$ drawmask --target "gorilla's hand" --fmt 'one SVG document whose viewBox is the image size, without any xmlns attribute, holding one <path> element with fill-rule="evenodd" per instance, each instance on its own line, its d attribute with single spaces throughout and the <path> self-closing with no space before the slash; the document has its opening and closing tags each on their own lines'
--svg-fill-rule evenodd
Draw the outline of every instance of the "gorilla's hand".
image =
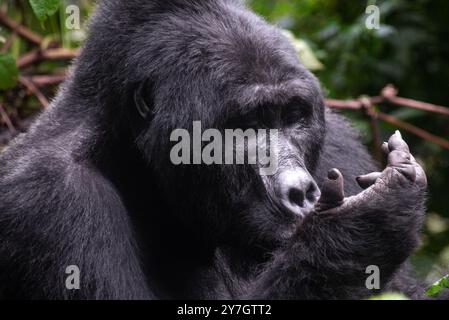
<svg viewBox="0 0 449 320">
<path fill-rule="evenodd" d="M 383 172 L 374 172 L 357 178 L 359 185 L 366 190 L 355 196 L 345 198 L 343 188 L 343 177 L 340 172 L 336 169 L 330 171 L 321 191 L 322 195 L 316 209 L 317 212 L 330 214 L 337 214 L 364 208 L 369 209 L 380 209 L 390 206 L 394 210 L 401 211 L 403 203 L 397 200 L 417 196 L 424 196 L 427 185 L 427 180 L 424 171 L 411 154 L 408 146 L 398 130 L 388 141 L 384 143 L 382 147 L 383 151 L 388 155 L 388 164 L 386 168 Z"/>
<path fill-rule="evenodd" d="M 271 267 L 264 272 L 256 288 L 264 292 L 263 298 L 312 298 L 323 299 L 366 298 L 374 293 L 365 286 L 367 276 L 366 271 L 368 266 L 374 265 L 379 268 L 381 290 L 385 286 L 416 247 L 419 241 L 419 233 L 424 215 L 425 190 L 427 185 L 425 173 L 410 153 L 409 148 L 397 131 L 383 147 L 388 156 L 388 165 L 383 172 L 367 174 L 356 179 L 365 190 L 357 195 L 345 198 L 343 190 L 343 178 L 340 172 L 334 169 L 329 172 L 328 177 L 322 188 L 322 196 L 314 212 L 301 221 L 296 234 L 286 246 L 275 255 Z"/>
<path fill-rule="evenodd" d="M 300 252 L 306 248 L 310 257 L 306 265 L 312 262 L 317 267 L 328 273 L 339 274 L 339 281 L 358 282 L 362 289 L 366 278 L 365 270 L 370 265 L 379 266 L 383 285 L 393 276 L 395 272 L 414 250 L 419 242 L 419 235 L 425 213 L 424 206 L 426 193 L 427 181 L 424 171 L 411 154 L 408 146 L 398 131 L 381 147 L 388 158 L 388 164 L 384 171 L 371 173 L 357 178 L 358 183 L 365 190 L 357 195 L 345 198 L 343 188 L 344 183 L 342 174 L 336 169 L 331 170 L 322 188 L 322 195 L 313 215 L 304 221 L 298 231 Z"/>
<path fill-rule="evenodd" d="M 410 255 L 419 242 L 419 234 L 424 216 L 424 209 L 427 181 L 424 171 L 411 154 L 408 146 L 398 130 L 381 148 L 388 157 L 388 164 L 384 171 L 371 173 L 358 177 L 357 182 L 365 190 L 354 196 L 345 198 L 343 188 L 344 183 L 342 174 L 336 169 L 331 170 L 322 188 L 322 195 L 316 207 L 315 219 L 310 219 L 309 224 L 340 232 L 340 238 L 348 239 L 347 248 L 343 249 L 345 253 L 358 256 L 362 265 L 376 265 L 392 271 Z M 308 229 L 306 220 L 302 228 Z"/>
</svg>

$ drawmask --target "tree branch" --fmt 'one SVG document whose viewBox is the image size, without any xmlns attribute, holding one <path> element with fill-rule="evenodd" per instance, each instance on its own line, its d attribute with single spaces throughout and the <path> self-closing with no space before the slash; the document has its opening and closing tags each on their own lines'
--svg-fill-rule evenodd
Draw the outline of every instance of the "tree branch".
<svg viewBox="0 0 449 320">
<path fill-rule="evenodd" d="M 36 34 L 21 24 L 9 18 L 6 14 L 6 13 L 0 11 L 0 24 L 4 25 L 5 26 L 14 31 L 23 38 L 32 43 L 38 46 L 41 46 L 43 40 L 42 37 Z"/>
<path fill-rule="evenodd" d="M 74 58 L 79 54 L 79 50 L 73 50 L 62 48 L 56 48 L 54 49 L 49 49 L 43 50 L 37 49 L 33 50 L 18 58 L 17 63 L 18 68 L 21 69 L 38 62 L 45 60 L 70 60 Z"/>
<path fill-rule="evenodd" d="M 12 123 L 7 113 L 2 104 L 1 102 L 0 105 L 0 115 L 2 118 L 4 122 L 7 126 L 12 135 L 13 135 L 17 132 L 16 129 Z"/>
<path fill-rule="evenodd" d="M 388 85 L 381 91 L 381 96 L 371 97 L 362 97 L 356 100 L 341 100 L 329 99 L 325 100 L 325 103 L 328 107 L 337 109 L 360 110 L 365 110 L 365 113 L 372 119 L 371 124 L 374 135 L 378 135 L 378 128 L 376 128 L 375 119 L 379 119 L 411 133 L 423 139 L 431 142 L 449 150 L 449 141 L 434 135 L 422 129 L 400 120 L 390 115 L 375 110 L 372 106 L 376 104 L 389 103 L 397 105 L 445 115 L 449 115 L 449 108 L 405 98 L 397 97 L 397 91 L 392 85 Z M 374 136 L 373 139 L 378 138 Z"/>
<path fill-rule="evenodd" d="M 39 90 L 33 82 L 28 79 L 24 77 L 20 76 L 19 79 L 20 84 L 22 85 L 38 98 L 38 100 L 44 108 L 46 108 L 50 105 L 47 99 L 43 93 Z"/>
</svg>

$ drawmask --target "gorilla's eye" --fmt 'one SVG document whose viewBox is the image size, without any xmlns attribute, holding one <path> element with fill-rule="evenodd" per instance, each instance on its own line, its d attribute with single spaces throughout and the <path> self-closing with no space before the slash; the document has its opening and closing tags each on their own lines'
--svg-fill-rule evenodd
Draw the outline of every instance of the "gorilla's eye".
<svg viewBox="0 0 449 320">
<path fill-rule="evenodd" d="M 261 119 L 261 114 L 259 110 L 255 109 L 243 115 L 237 117 L 233 119 L 228 123 L 231 127 L 231 128 L 247 130 L 245 129 L 257 129 L 261 127 L 262 126 Z"/>
<path fill-rule="evenodd" d="M 247 128 L 257 129 L 274 128 L 279 127 L 280 123 L 279 124 L 280 116 L 279 107 L 271 105 L 262 105 L 257 107 L 249 113 L 244 117 L 244 122 Z"/>
<path fill-rule="evenodd" d="M 244 124 L 244 128 L 248 128 L 257 129 L 259 126 L 260 128 L 260 121 L 257 115 L 249 115 L 245 120 Z"/>
<path fill-rule="evenodd" d="M 298 124 L 306 124 L 310 117 L 312 112 L 312 110 L 310 106 L 306 104 L 303 104 L 299 101 L 295 101 L 285 106 L 282 110 L 281 116 L 282 126 L 292 126 Z"/>
</svg>

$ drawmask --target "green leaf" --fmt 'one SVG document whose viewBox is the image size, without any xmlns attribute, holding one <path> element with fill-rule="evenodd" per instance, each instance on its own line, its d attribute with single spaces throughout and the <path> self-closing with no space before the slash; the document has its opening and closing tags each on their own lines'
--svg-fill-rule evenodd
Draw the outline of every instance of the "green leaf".
<svg viewBox="0 0 449 320">
<path fill-rule="evenodd" d="M 398 293 L 389 292 L 369 298 L 369 300 L 409 300 L 407 297 L 402 294 Z"/>
<path fill-rule="evenodd" d="M 29 0 L 31 6 L 36 16 L 41 23 L 45 22 L 47 18 L 51 16 L 57 12 L 61 4 L 61 0 Z"/>
<path fill-rule="evenodd" d="M 3 90 L 11 88 L 15 86 L 17 82 L 18 78 L 18 69 L 15 60 L 11 54 L 6 54 L 0 53 L 0 90 Z"/>
<path fill-rule="evenodd" d="M 449 287 L 449 275 L 446 275 L 446 276 L 436 282 L 427 289 L 425 293 L 427 296 L 432 297 L 438 296 L 444 289 L 448 289 Z"/>
<path fill-rule="evenodd" d="M 282 30 L 283 34 L 288 38 L 297 52 L 299 58 L 306 68 L 310 70 L 320 70 L 324 68 L 323 64 L 317 59 L 313 51 L 307 43 L 303 40 L 296 38 L 290 31 L 286 30 Z"/>
</svg>

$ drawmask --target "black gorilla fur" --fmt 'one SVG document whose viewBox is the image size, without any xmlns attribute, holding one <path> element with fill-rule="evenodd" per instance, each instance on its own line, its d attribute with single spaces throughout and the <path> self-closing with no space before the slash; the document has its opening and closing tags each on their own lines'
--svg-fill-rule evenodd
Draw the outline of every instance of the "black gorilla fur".
<svg viewBox="0 0 449 320">
<path fill-rule="evenodd" d="M 271 298 L 322 299 L 364 298 L 375 293 L 365 288 L 366 266 L 380 266 L 382 290 L 399 290 L 414 298 L 420 298 L 423 289 L 407 274 L 406 260 L 418 243 L 421 221 L 424 214 L 425 186 L 402 176 L 394 159 L 383 174 L 383 187 L 377 182 L 363 193 L 354 178 L 376 170 L 374 163 L 341 116 L 324 110 L 323 101 L 317 80 L 298 62 L 295 52 L 280 32 L 249 11 L 238 0 L 109 0 L 101 2 L 90 26 L 90 35 L 66 82 L 55 100 L 26 134 L 16 139 L 0 158 L 0 294 L 2 298 L 61 299 Z M 193 120 L 201 120 L 204 127 L 224 128 L 244 121 L 249 109 L 290 105 L 294 102 L 307 110 L 307 120 L 297 119 L 294 124 L 280 126 L 298 154 L 286 155 L 308 170 L 321 188 L 330 168 L 338 168 L 346 179 L 345 191 L 348 196 L 362 194 L 337 214 L 313 212 L 302 219 L 276 209 L 272 204 L 270 187 L 276 180 L 266 183 L 249 166 L 173 166 L 169 160 L 169 135 L 174 128 L 190 128 Z M 65 267 L 78 265 L 81 272 L 81 290 L 65 289 Z M 398 148 L 406 153 L 405 165 L 410 167 L 410 157 L 403 143 L 393 137 L 389 152 Z M 374 190 L 380 197 L 366 198 Z"/>
</svg>

